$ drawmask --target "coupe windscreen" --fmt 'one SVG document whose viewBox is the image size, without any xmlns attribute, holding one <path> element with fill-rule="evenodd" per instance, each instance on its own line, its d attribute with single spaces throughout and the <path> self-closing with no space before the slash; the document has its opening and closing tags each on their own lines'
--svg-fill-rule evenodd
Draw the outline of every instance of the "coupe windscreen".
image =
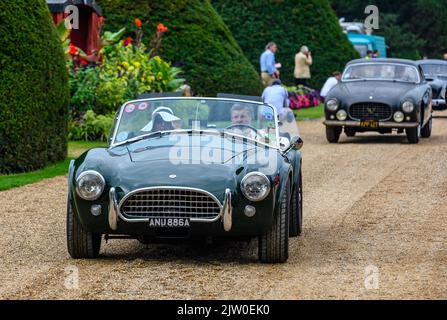
<svg viewBox="0 0 447 320">
<path fill-rule="evenodd" d="M 113 144 L 124 142 L 130 139 L 156 132 L 195 130 L 223 132 L 257 141 L 277 147 L 277 134 L 274 110 L 271 106 L 234 100 L 192 99 L 172 98 L 174 99 L 153 99 L 127 103 L 123 107 L 114 137 Z"/>
<path fill-rule="evenodd" d="M 425 75 L 440 75 L 447 76 L 447 65 L 439 64 L 425 64 L 421 66 L 423 70 Z"/>
<path fill-rule="evenodd" d="M 399 81 L 415 83 L 419 83 L 419 78 L 418 74 L 417 69 L 411 66 L 399 65 L 401 64 L 372 63 L 374 64 L 361 64 L 349 66 L 346 70 L 343 76 L 343 81 L 364 80 L 374 80 L 395 81 Z"/>
</svg>

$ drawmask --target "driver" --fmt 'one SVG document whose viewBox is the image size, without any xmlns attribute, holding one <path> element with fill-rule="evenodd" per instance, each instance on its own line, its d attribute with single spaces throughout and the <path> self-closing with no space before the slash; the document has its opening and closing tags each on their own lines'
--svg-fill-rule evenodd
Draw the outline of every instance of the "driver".
<svg viewBox="0 0 447 320">
<path fill-rule="evenodd" d="M 181 119 L 175 116 L 171 108 L 163 106 L 160 106 L 153 111 L 152 115 L 151 120 L 145 127 L 140 130 L 143 132 L 150 132 L 167 131 L 177 129 L 179 129 L 181 125 Z"/>
<path fill-rule="evenodd" d="M 231 118 L 232 124 L 230 127 L 229 131 L 252 139 L 256 139 L 257 135 L 257 131 L 251 126 L 252 118 L 252 112 L 251 108 L 245 105 L 237 103 L 232 106 L 231 111 Z"/>
</svg>

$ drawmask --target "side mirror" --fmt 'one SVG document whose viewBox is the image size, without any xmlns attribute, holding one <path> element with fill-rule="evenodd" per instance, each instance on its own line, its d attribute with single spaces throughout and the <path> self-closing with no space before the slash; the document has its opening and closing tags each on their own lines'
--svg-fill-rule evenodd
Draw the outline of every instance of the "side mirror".
<svg viewBox="0 0 447 320">
<path fill-rule="evenodd" d="M 296 136 L 291 139 L 290 144 L 283 152 L 284 152 L 284 155 L 292 150 L 298 151 L 302 149 L 304 142 L 300 136 Z"/>
<path fill-rule="evenodd" d="M 290 142 L 288 138 L 286 137 L 280 137 L 279 140 L 280 149 L 283 150 L 285 150 L 290 146 Z"/>
</svg>

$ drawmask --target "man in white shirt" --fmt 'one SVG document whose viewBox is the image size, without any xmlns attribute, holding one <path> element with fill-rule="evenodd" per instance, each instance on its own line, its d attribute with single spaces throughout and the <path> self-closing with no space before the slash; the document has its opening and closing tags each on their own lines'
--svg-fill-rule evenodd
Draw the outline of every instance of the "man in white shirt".
<svg viewBox="0 0 447 320">
<path fill-rule="evenodd" d="M 276 109 L 280 119 L 284 109 L 285 108 L 289 107 L 289 103 L 288 92 L 286 88 L 281 85 L 282 84 L 279 79 L 275 79 L 270 86 L 265 88 L 262 95 L 262 98 L 265 103 L 273 105 Z"/>
<path fill-rule="evenodd" d="M 320 95 L 323 101 L 324 101 L 326 97 L 330 90 L 338 84 L 341 79 L 341 75 L 342 76 L 340 72 L 336 71 L 337 72 L 334 72 L 332 77 L 328 78 L 323 87 L 320 93 Z"/>
</svg>

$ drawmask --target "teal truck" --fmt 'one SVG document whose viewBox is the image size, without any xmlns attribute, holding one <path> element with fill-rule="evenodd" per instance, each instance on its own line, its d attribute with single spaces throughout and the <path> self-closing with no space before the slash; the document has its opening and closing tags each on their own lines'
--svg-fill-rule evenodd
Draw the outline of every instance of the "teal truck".
<svg viewBox="0 0 447 320">
<path fill-rule="evenodd" d="M 370 50 L 372 51 L 379 50 L 380 54 L 380 58 L 387 58 L 387 49 L 384 37 L 373 35 L 362 34 L 352 33 L 347 34 L 349 40 L 350 40 L 356 50 L 360 55 L 363 59 L 367 55 L 367 51 Z"/>
</svg>

